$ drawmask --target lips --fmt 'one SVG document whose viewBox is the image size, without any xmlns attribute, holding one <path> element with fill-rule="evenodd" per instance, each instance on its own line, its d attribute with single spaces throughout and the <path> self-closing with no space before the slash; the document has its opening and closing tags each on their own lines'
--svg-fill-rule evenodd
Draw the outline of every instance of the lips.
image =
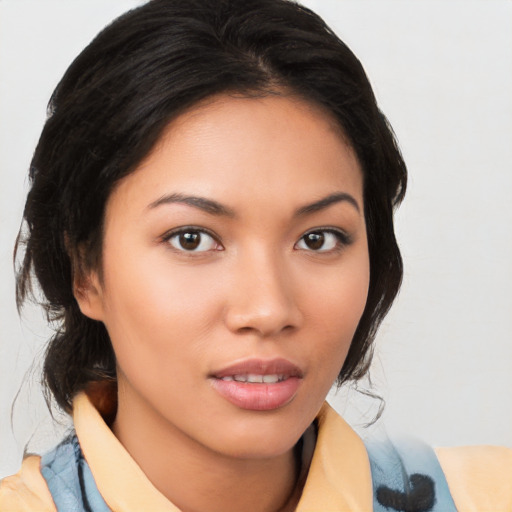
<svg viewBox="0 0 512 512">
<path fill-rule="evenodd" d="M 212 377 L 220 379 L 226 377 L 233 377 L 237 375 L 275 375 L 289 377 L 298 377 L 302 378 L 303 374 L 300 368 L 289 361 L 285 359 L 278 358 L 278 359 L 265 360 L 259 359 L 250 359 L 234 364 L 212 373 Z"/>
<path fill-rule="evenodd" d="M 274 384 L 281 381 L 286 380 L 287 376 L 283 374 L 266 374 L 262 375 L 254 374 L 234 374 L 236 375 L 223 377 L 222 380 L 227 381 L 232 381 L 254 383 L 261 383 Z"/>
<path fill-rule="evenodd" d="M 210 377 L 212 387 L 224 398 L 234 405 L 242 409 L 258 411 L 273 410 L 287 405 L 295 396 L 302 381 L 303 373 L 299 367 L 284 359 L 263 360 L 251 359 L 230 366 L 214 372 Z"/>
</svg>

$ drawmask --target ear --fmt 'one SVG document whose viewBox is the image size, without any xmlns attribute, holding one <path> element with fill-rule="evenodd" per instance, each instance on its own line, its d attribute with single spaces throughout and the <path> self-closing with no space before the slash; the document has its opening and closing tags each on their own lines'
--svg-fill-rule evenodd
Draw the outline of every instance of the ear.
<svg viewBox="0 0 512 512">
<path fill-rule="evenodd" d="M 87 275 L 77 276 L 74 278 L 73 289 L 73 293 L 81 311 L 86 316 L 95 320 L 103 321 L 104 315 L 103 289 L 98 274 L 94 271 L 90 271 Z"/>
</svg>

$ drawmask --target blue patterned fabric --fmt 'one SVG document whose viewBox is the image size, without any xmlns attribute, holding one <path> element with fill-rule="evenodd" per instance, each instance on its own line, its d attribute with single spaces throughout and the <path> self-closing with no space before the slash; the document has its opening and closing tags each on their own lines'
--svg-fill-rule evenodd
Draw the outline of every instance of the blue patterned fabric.
<svg viewBox="0 0 512 512">
<path fill-rule="evenodd" d="M 82 454 L 76 435 L 71 435 L 63 441 L 52 451 L 44 455 L 41 460 L 41 472 L 46 481 L 58 512 L 111 512 L 98 490 L 90 469 Z"/>
<path fill-rule="evenodd" d="M 456 508 L 450 493 L 446 479 L 435 453 L 431 447 L 415 439 L 403 438 L 392 440 L 388 438 L 378 441 L 364 441 L 369 455 L 372 476 L 374 511 L 379 512 L 399 511 L 404 512 L 456 512 Z"/>
<path fill-rule="evenodd" d="M 388 439 L 377 441 L 365 441 L 370 461 L 373 482 L 374 512 L 457 512 L 443 472 L 433 449 L 417 440 L 402 438 L 395 442 Z M 83 456 L 76 435 L 71 435 L 50 452 L 44 455 L 41 460 L 41 472 L 47 483 L 58 512 L 111 512 L 99 492 L 89 467 Z"/>
</svg>

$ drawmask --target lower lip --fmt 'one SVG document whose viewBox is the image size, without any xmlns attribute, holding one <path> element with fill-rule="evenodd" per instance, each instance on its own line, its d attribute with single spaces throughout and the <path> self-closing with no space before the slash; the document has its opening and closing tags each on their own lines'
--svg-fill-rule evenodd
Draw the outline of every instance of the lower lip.
<svg viewBox="0 0 512 512">
<path fill-rule="evenodd" d="M 263 411 L 276 409 L 282 407 L 290 402 L 294 397 L 301 383 L 301 379 L 297 377 L 291 377 L 283 381 L 271 384 L 261 383 L 251 383 L 232 381 L 226 381 L 216 378 L 212 379 L 213 388 L 223 397 L 236 406 L 242 409 L 258 411 Z"/>
</svg>

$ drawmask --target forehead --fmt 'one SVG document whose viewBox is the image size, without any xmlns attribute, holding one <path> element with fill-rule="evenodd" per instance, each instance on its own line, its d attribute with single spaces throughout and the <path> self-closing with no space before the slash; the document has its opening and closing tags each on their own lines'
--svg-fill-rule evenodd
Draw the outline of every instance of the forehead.
<svg viewBox="0 0 512 512">
<path fill-rule="evenodd" d="M 289 202 L 291 208 L 300 203 L 306 203 L 337 191 L 349 192 L 362 202 L 362 172 L 356 156 L 335 119 L 322 108 L 298 98 L 289 96 L 239 97 L 222 95 L 210 99 L 188 110 L 170 123 L 152 151 L 132 174 L 123 179 L 113 195 L 126 195 L 125 199 L 132 203 L 154 201 L 159 193 L 189 193 L 213 198 L 236 208 L 262 202 L 271 204 Z"/>
</svg>

